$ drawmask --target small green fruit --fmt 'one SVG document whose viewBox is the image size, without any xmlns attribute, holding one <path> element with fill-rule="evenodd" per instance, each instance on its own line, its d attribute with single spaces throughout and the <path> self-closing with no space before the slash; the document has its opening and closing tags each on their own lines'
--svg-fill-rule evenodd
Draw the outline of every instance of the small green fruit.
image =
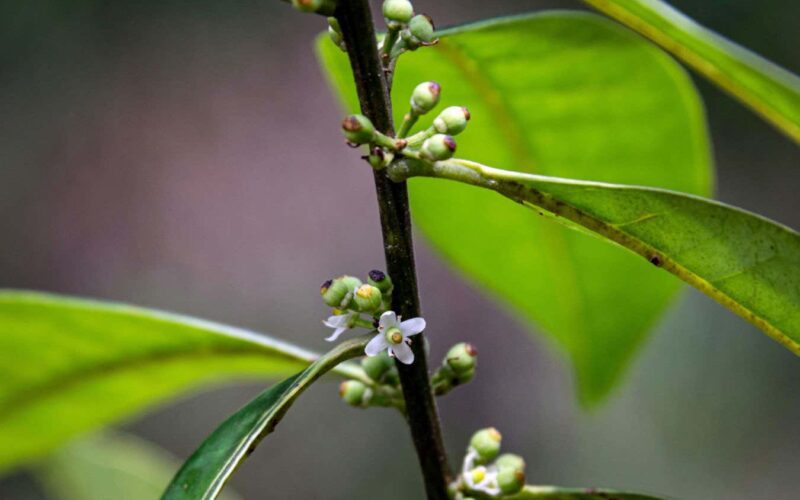
<svg viewBox="0 0 800 500">
<path fill-rule="evenodd" d="M 499 454 L 502 437 L 500 433 L 494 428 L 490 427 L 477 431 L 472 437 L 470 441 L 470 447 L 475 450 L 478 456 L 477 462 L 481 463 L 485 463 L 494 459 Z"/>
<path fill-rule="evenodd" d="M 383 272 L 379 270 L 373 270 L 368 273 L 368 278 L 367 282 L 372 285 L 376 287 L 380 290 L 382 294 L 386 294 L 391 293 L 393 288 L 393 284 L 389 276 Z"/>
<path fill-rule="evenodd" d="M 498 468 L 497 480 L 498 485 L 502 493 L 507 495 L 519 493 L 525 485 L 525 475 L 523 471 L 508 467 Z"/>
<path fill-rule="evenodd" d="M 413 13 L 413 7 L 410 1 L 406 0 L 385 0 L 382 7 L 383 15 L 388 24 L 407 24 L 412 19 Z"/>
<path fill-rule="evenodd" d="M 412 94 L 410 102 L 412 111 L 419 116 L 427 113 L 433 109 L 438 104 L 441 90 L 440 85 L 436 82 L 431 81 L 427 82 L 424 82 L 416 86 Z"/>
<path fill-rule="evenodd" d="M 376 311 L 381 307 L 382 301 L 382 295 L 380 289 L 369 284 L 363 284 L 355 290 L 354 299 L 356 305 L 360 311 L 371 313 Z"/>
<path fill-rule="evenodd" d="M 371 396 L 372 392 L 364 383 L 354 380 L 349 380 L 341 383 L 339 389 L 339 393 L 341 398 L 350 405 L 362 407 L 367 405 Z"/>
<path fill-rule="evenodd" d="M 435 30 L 432 19 L 428 16 L 424 14 L 420 14 L 411 18 L 409 22 L 409 31 L 420 43 L 431 43 L 434 39 L 434 30 Z"/>
<path fill-rule="evenodd" d="M 456 149 L 456 142 L 451 136 L 442 134 L 437 134 L 424 141 L 420 149 L 420 153 L 423 158 L 432 161 L 437 161 L 449 159 L 453 156 Z"/>
<path fill-rule="evenodd" d="M 515 454 L 507 453 L 499 456 L 495 462 L 495 465 L 499 468 L 510 468 L 515 470 L 524 471 L 526 466 L 524 459 L 520 456 Z"/>
<path fill-rule="evenodd" d="M 433 125 L 437 131 L 444 134 L 457 135 L 465 129 L 470 118 L 470 114 L 467 108 L 458 106 L 452 106 L 444 109 L 434 121 Z"/>
<path fill-rule="evenodd" d="M 475 369 L 477 358 L 477 351 L 470 343 L 459 343 L 452 347 L 448 352 L 445 359 L 446 364 L 451 368 L 456 375 L 465 374 Z"/>
<path fill-rule="evenodd" d="M 320 288 L 320 293 L 326 305 L 337 308 L 345 307 L 352 297 L 352 289 L 348 287 L 348 285 L 339 278 L 333 280 L 329 280 L 323 283 Z"/>
<path fill-rule="evenodd" d="M 342 122 L 342 129 L 345 136 L 348 141 L 355 144 L 365 144 L 372 141 L 375 133 L 375 129 L 371 121 L 365 116 L 356 114 L 346 117 Z"/>
<path fill-rule="evenodd" d="M 361 365 L 367 375 L 373 380 L 379 383 L 381 380 L 394 365 L 394 362 L 387 352 L 384 351 L 378 355 L 364 358 L 362 360 Z"/>
</svg>

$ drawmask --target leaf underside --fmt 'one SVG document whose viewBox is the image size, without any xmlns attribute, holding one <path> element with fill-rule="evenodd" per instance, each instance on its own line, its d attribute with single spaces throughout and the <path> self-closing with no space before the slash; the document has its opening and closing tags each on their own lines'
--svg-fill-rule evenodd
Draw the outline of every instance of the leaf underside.
<svg viewBox="0 0 800 500">
<path fill-rule="evenodd" d="M 553 12 L 494 20 L 443 30 L 440 44 L 401 56 L 394 82 L 394 108 L 396 120 L 407 110 L 410 91 L 421 81 L 434 80 L 442 85 L 442 108 L 451 105 L 466 105 L 473 116 L 467 130 L 457 137 L 459 156 L 508 169 L 553 176 L 662 187 L 691 194 L 710 195 L 712 180 L 708 142 L 702 105 L 687 75 L 668 55 L 626 29 L 597 16 L 578 13 Z M 644 338 L 680 288 L 679 283 L 631 255 L 590 236 L 566 229 L 511 205 L 489 193 L 455 184 L 422 179 L 411 184 L 412 216 L 428 241 L 448 262 L 554 338 L 573 360 L 581 402 L 594 404 L 610 391 Z M 358 109 L 346 57 L 326 39 L 319 40 L 318 51 L 332 83 L 350 109 Z"/>
</svg>

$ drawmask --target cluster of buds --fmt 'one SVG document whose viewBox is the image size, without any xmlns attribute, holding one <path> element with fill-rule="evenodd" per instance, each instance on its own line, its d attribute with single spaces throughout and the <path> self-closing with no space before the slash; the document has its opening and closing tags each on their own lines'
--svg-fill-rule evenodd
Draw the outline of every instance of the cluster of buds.
<svg viewBox="0 0 800 500">
<path fill-rule="evenodd" d="M 339 390 L 340 397 L 349 405 L 360 408 L 373 407 L 394 407 L 404 410 L 405 403 L 401 392 L 399 375 L 394 361 L 385 351 L 378 355 L 369 357 L 364 357 L 360 363 L 369 381 L 359 380 L 348 380 L 341 383 Z"/>
<path fill-rule="evenodd" d="M 323 322 L 327 326 L 334 328 L 334 333 L 325 340 L 335 341 L 343 332 L 357 326 L 372 329 L 376 327 L 378 317 L 390 307 L 393 286 L 390 278 L 384 272 L 377 270 L 369 271 L 366 284 L 354 276 L 344 275 L 324 282 L 320 288 L 320 293 L 325 304 L 333 308 L 333 315 Z M 362 316 L 367 314 L 368 318 Z"/>
<path fill-rule="evenodd" d="M 432 384 L 434 392 L 437 396 L 446 394 L 455 387 L 467 383 L 474 377 L 477 363 L 477 351 L 470 343 L 460 343 L 453 346 L 447 353 L 441 365 L 432 376 Z"/>
<path fill-rule="evenodd" d="M 376 170 L 385 167 L 398 155 L 432 162 L 450 159 L 454 155 L 457 145 L 454 136 L 464 131 L 470 119 L 470 114 L 466 107 L 458 106 L 450 106 L 441 111 L 433 120 L 431 125 L 426 129 L 406 137 L 420 117 L 432 111 L 439 103 L 441 88 L 434 80 L 418 84 L 412 92 L 410 103 L 410 111 L 406 114 L 396 137 L 390 137 L 376 130 L 371 121 L 363 115 L 352 115 L 345 118 L 342 123 L 343 134 L 350 146 L 369 145 L 370 154 L 364 157 Z"/>
<path fill-rule="evenodd" d="M 519 493 L 525 485 L 525 463 L 523 458 L 517 455 L 508 453 L 500 455 L 502 436 L 495 428 L 486 428 L 478 431 L 472 437 L 464 461 L 460 477 L 451 485 L 452 495 L 456 500 L 471 500 L 473 495 L 488 496 L 492 498 L 501 498 Z"/>
<path fill-rule="evenodd" d="M 380 46 L 380 50 L 387 61 L 395 58 L 407 50 L 415 50 L 421 46 L 436 44 L 435 29 L 432 19 L 424 14 L 416 14 L 411 2 L 407 0 L 385 0 L 382 7 L 382 11 L 388 30 L 387 34 Z"/>
</svg>

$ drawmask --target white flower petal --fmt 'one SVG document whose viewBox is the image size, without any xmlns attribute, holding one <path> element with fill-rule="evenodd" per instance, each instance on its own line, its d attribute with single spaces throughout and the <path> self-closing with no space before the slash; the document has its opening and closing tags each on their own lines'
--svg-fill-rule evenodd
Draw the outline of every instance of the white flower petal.
<svg viewBox="0 0 800 500">
<path fill-rule="evenodd" d="M 366 345 L 365 349 L 365 353 L 369 356 L 374 356 L 387 349 L 388 348 L 388 344 L 383 334 L 379 333 Z"/>
<path fill-rule="evenodd" d="M 414 360 L 414 356 L 413 352 L 410 347 L 406 343 L 402 343 L 391 346 L 394 353 L 398 360 L 405 364 L 412 364 Z"/>
<path fill-rule="evenodd" d="M 330 336 L 325 338 L 325 340 L 330 342 L 334 341 L 344 332 L 349 328 L 344 327 L 340 327 L 335 329 L 335 330 Z"/>
<path fill-rule="evenodd" d="M 347 327 L 350 318 L 350 314 L 342 314 L 328 317 L 328 318 L 322 322 L 326 326 L 333 328 Z"/>
<path fill-rule="evenodd" d="M 412 336 L 422 332 L 426 327 L 426 321 L 422 318 L 413 318 L 402 322 L 399 327 L 402 332 L 404 337 Z"/>
<path fill-rule="evenodd" d="M 396 313 L 392 311 L 385 311 L 381 316 L 379 320 L 379 329 L 383 330 L 390 327 L 398 327 L 398 321 Z"/>
</svg>

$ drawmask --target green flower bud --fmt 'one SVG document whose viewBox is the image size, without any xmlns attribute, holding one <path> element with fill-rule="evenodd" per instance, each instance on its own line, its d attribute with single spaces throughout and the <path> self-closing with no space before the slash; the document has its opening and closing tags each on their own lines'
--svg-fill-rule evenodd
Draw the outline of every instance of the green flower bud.
<svg viewBox="0 0 800 500">
<path fill-rule="evenodd" d="M 465 129 L 470 118 L 470 114 L 466 107 L 452 106 L 444 109 L 434 121 L 432 126 L 439 132 L 444 134 L 457 135 Z"/>
<path fill-rule="evenodd" d="M 391 293 L 393 288 L 393 284 L 389 276 L 383 272 L 379 270 L 373 270 L 368 273 L 368 278 L 367 282 L 372 285 L 376 287 L 380 290 L 382 294 L 386 294 Z"/>
<path fill-rule="evenodd" d="M 466 383 L 470 381 L 474 378 L 475 372 L 474 367 L 473 369 L 460 373 L 454 376 L 454 385 L 461 385 Z"/>
<path fill-rule="evenodd" d="M 332 14 L 335 9 L 335 0 L 291 0 L 292 5 L 297 9 L 304 12 L 315 12 L 327 14 Z"/>
<path fill-rule="evenodd" d="M 502 493 L 507 495 L 519 493 L 525 485 L 525 475 L 523 471 L 508 467 L 498 468 L 497 479 L 498 485 Z"/>
<path fill-rule="evenodd" d="M 502 437 L 500 433 L 494 428 L 489 427 L 476 432 L 472 437 L 470 441 L 470 446 L 478 454 L 478 458 L 477 462 L 481 463 L 485 463 L 492 460 L 499 454 Z"/>
<path fill-rule="evenodd" d="M 347 275 L 343 275 L 336 279 L 341 279 L 344 284 L 348 287 L 351 292 L 360 287 L 362 283 L 358 278 L 351 276 Z"/>
<path fill-rule="evenodd" d="M 362 358 L 361 365 L 367 375 L 373 380 L 379 383 L 381 380 L 394 365 L 394 362 L 387 352 L 384 351 L 378 355 L 369 357 Z"/>
<path fill-rule="evenodd" d="M 341 307 L 345 307 L 352 297 L 352 288 L 349 288 L 347 284 L 341 280 L 341 277 L 334 280 L 329 280 L 323 283 L 320 288 L 320 293 L 324 301 L 328 306 L 337 308 Z"/>
<path fill-rule="evenodd" d="M 359 310 L 365 312 L 373 312 L 379 309 L 382 303 L 382 295 L 380 290 L 376 287 L 369 284 L 364 284 L 356 289 L 354 296 L 355 303 Z"/>
<path fill-rule="evenodd" d="M 416 86 L 412 94 L 410 102 L 412 111 L 419 116 L 427 113 L 433 109 L 438 104 L 441 90 L 440 85 L 434 81 L 427 82 L 424 82 Z"/>
<path fill-rule="evenodd" d="M 496 467 L 499 469 L 504 468 L 510 468 L 514 470 L 524 471 L 526 466 L 524 459 L 520 456 L 515 454 L 507 453 L 499 456 L 495 462 Z"/>
<path fill-rule="evenodd" d="M 371 121 L 366 117 L 362 115 L 352 115 L 345 118 L 342 122 L 342 126 L 343 132 L 346 138 L 350 143 L 359 144 L 364 144 L 372 141 L 375 133 L 374 127 Z"/>
<path fill-rule="evenodd" d="M 341 383 L 339 389 L 340 396 L 344 401 L 353 406 L 363 407 L 367 406 L 372 395 L 372 390 L 363 383 L 355 380 L 349 380 Z"/>
<path fill-rule="evenodd" d="M 406 0 L 385 0 L 382 7 L 383 15 L 387 22 L 391 26 L 397 24 L 407 24 L 412 19 L 413 13 L 413 7 L 410 1 Z"/>
<path fill-rule="evenodd" d="M 411 18 L 409 22 L 409 31 L 411 35 L 423 44 L 432 42 L 434 39 L 434 27 L 432 19 L 428 16 L 424 14 L 420 14 Z"/>
<path fill-rule="evenodd" d="M 420 149 L 420 153 L 423 158 L 432 161 L 446 160 L 452 157 L 456 149 L 456 142 L 451 136 L 442 134 L 437 134 L 424 141 Z"/>
<path fill-rule="evenodd" d="M 477 351 L 471 344 L 465 343 L 459 343 L 452 347 L 448 352 L 445 358 L 445 362 L 457 376 L 474 370 L 476 365 L 477 357 Z"/>
</svg>

